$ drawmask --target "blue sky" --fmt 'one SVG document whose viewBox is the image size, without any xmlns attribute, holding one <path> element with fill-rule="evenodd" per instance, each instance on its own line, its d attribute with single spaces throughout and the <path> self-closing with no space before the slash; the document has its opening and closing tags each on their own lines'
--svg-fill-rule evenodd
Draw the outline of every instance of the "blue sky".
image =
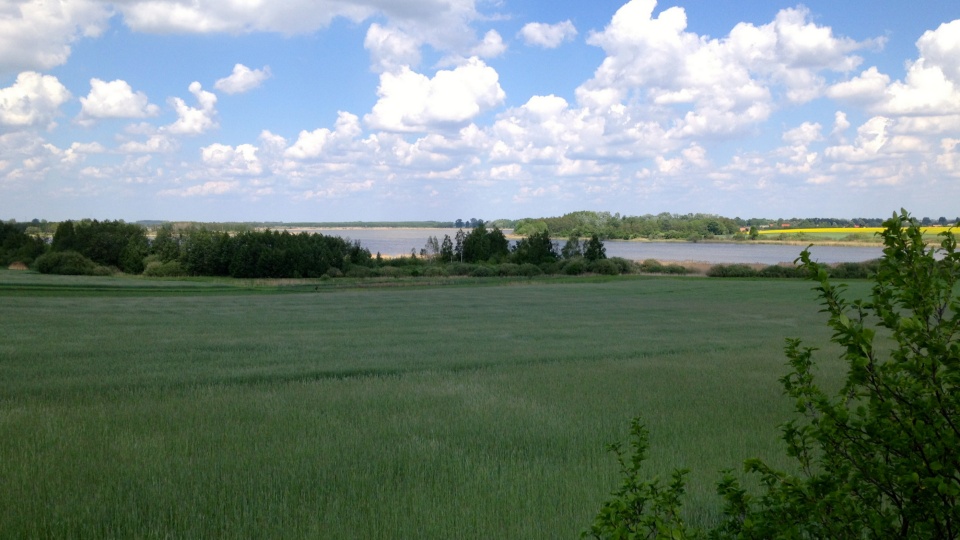
<svg viewBox="0 0 960 540">
<path fill-rule="evenodd" d="M 336 0 L 219 1 L 209 0 L 0 0 L 0 219 L 149 219 L 223 221 L 439 220 L 549 216 L 586 209 L 628 214 L 702 212 L 745 217 L 883 217 L 903 207 L 920 216 L 955 218 L 960 212 L 960 8 L 955 2 L 874 1 L 867 12 L 849 2 L 690 1 Z"/>
</svg>

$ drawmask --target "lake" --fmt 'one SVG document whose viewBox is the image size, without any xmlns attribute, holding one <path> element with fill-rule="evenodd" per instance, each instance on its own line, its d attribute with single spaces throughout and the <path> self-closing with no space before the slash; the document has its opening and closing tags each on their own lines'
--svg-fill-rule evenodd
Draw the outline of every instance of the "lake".
<svg viewBox="0 0 960 540">
<path fill-rule="evenodd" d="M 751 263 L 772 264 L 795 261 L 804 246 L 790 245 L 739 243 L 646 242 L 608 240 L 604 242 L 608 257 L 621 257 L 633 260 L 655 259 L 669 261 L 696 261 L 710 263 Z M 358 241 L 373 254 L 392 255 L 409 255 L 412 249 L 419 253 L 425 245 L 429 236 L 435 236 L 442 241 L 444 234 L 454 238 L 458 229 L 313 229 L 309 231 Z M 814 259 L 822 263 L 857 262 L 878 258 L 883 254 L 879 246 L 859 247 L 837 246 L 814 246 L 811 250 Z M 290 229 L 291 234 L 302 231 Z M 562 245 L 563 241 L 558 239 L 558 243 Z"/>
</svg>

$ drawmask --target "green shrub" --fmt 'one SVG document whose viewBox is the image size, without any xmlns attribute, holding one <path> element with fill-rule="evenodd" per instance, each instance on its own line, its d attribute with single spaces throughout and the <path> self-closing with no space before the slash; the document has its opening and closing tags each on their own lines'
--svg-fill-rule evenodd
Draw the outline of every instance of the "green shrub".
<svg viewBox="0 0 960 540">
<path fill-rule="evenodd" d="M 581 258 L 576 258 L 570 260 L 564 261 L 562 269 L 563 273 L 570 275 L 580 275 L 587 271 L 587 264 L 585 260 Z"/>
<path fill-rule="evenodd" d="M 470 276 L 476 267 L 477 266 L 469 263 L 463 263 L 455 262 L 448 265 L 448 270 L 450 275 L 459 276 Z"/>
<path fill-rule="evenodd" d="M 497 275 L 496 271 L 492 268 L 487 266 L 478 265 L 471 271 L 470 276 L 473 277 L 492 277 Z"/>
<path fill-rule="evenodd" d="M 663 273 L 663 265 L 658 261 L 654 259 L 645 259 L 640 265 L 640 271 L 646 273 Z"/>
<path fill-rule="evenodd" d="M 389 277 L 396 278 L 409 274 L 405 270 L 398 267 L 392 266 L 385 266 L 378 269 L 379 275 L 383 277 Z"/>
<path fill-rule="evenodd" d="M 373 269 L 364 266 L 356 265 L 352 265 L 345 273 L 346 277 L 355 278 L 365 278 L 374 277 L 375 273 Z"/>
<path fill-rule="evenodd" d="M 771 265 L 765 267 L 758 272 L 758 275 L 762 277 L 781 278 L 802 278 L 806 277 L 805 272 L 799 267 L 792 265 Z"/>
<path fill-rule="evenodd" d="M 449 275 L 446 269 L 442 266 L 428 266 L 422 269 L 422 275 L 426 277 L 440 277 Z"/>
<path fill-rule="evenodd" d="M 710 277 L 732 278 L 757 277 L 759 273 L 753 267 L 743 264 L 735 264 L 725 265 L 719 264 L 713 266 L 708 270 L 706 275 Z"/>
<path fill-rule="evenodd" d="M 620 268 L 618 264 L 609 259 L 600 259 L 589 264 L 589 271 L 595 273 L 603 275 L 620 275 Z"/>
<path fill-rule="evenodd" d="M 621 257 L 613 257 L 608 259 L 610 261 L 614 263 L 618 266 L 618 270 L 620 274 L 632 274 L 638 271 L 638 265 L 632 261 Z"/>
<path fill-rule="evenodd" d="M 525 263 L 520 266 L 519 271 L 519 275 L 530 277 L 542 275 L 543 271 L 539 266 L 529 263 Z"/>
<path fill-rule="evenodd" d="M 157 259 L 146 264 L 146 268 L 142 274 L 149 277 L 178 277 L 187 275 L 187 273 L 177 259 L 166 262 L 161 262 Z"/>
<path fill-rule="evenodd" d="M 339 278 L 344 276 L 343 272 L 339 268 L 333 267 L 329 267 L 324 275 L 330 278 Z"/>
<path fill-rule="evenodd" d="M 781 426 L 781 437 L 794 464 L 786 470 L 777 470 L 758 458 L 745 461 L 743 470 L 754 477 L 748 489 L 734 473 L 726 472 L 716 489 L 723 499 L 723 517 L 710 532 L 686 527 L 681 516 L 686 470 L 676 469 L 669 484 L 644 480 L 640 471 L 648 449 L 647 432 L 638 418 L 632 423 L 630 456 L 614 445 L 624 478 L 583 535 L 598 538 L 697 538 L 755 540 L 774 538 L 807 539 L 960 538 L 960 391 L 960 296 L 960 255 L 954 235 L 945 232 L 939 249 L 928 249 L 919 222 L 904 211 L 883 223 L 884 258 L 877 263 L 869 298 L 848 301 L 844 284 L 832 285 L 827 267 L 812 261 L 808 249 L 801 252 L 801 270 L 817 282 L 816 290 L 835 344 L 847 366 L 845 383 L 832 394 L 818 386 L 813 347 L 805 347 L 799 339 L 788 339 L 785 350 L 790 370 L 780 381 L 795 410 L 795 418 Z M 721 273 L 739 273 L 729 265 Z M 843 268 L 870 268 L 871 263 Z"/>
<path fill-rule="evenodd" d="M 513 263 L 503 263 L 496 267 L 498 275 L 503 276 L 520 276 L 520 265 Z"/>
<path fill-rule="evenodd" d="M 838 263 L 831 267 L 827 267 L 827 271 L 829 276 L 836 279 L 867 279 L 873 276 L 879 268 L 879 260 L 869 260 L 871 261 Z"/>
<path fill-rule="evenodd" d="M 61 251 L 57 252 L 50 252 L 40 256 L 35 260 L 34 265 L 38 272 L 46 274 L 75 275 L 95 275 L 97 266 L 94 262 L 75 251 Z"/>
</svg>

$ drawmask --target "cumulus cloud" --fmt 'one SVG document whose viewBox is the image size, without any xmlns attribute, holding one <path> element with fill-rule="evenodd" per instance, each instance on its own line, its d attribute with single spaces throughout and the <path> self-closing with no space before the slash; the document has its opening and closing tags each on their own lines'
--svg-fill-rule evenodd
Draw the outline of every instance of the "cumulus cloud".
<svg viewBox="0 0 960 540">
<path fill-rule="evenodd" d="M 203 90 L 199 82 L 194 81 L 189 87 L 189 91 L 193 94 L 199 104 L 197 108 L 188 106 L 184 100 L 178 97 L 170 99 L 170 103 L 174 108 L 178 116 L 178 120 L 164 129 L 170 133 L 180 135 L 197 135 L 218 127 L 215 106 L 218 98 L 212 93 Z"/>
<path fill-rule="evenodd" d="M 741 22 L 724 39 L 709 39 L 687 31 L 687 14 L 681 7 L 671 7 L 654 16 L 656 0 L 632 0 L 618 10 L 604 30 L 592 33 L 586 41 L 604 49 L 607 55 L 590 80 L 577 89 L 578 102 L 593 109 L 601 110 L 638 100 L 656 112 L 680 113 L 682 119 L 671 128 L 672 136 L 681 137 L 738 133 L 746 127 L 766 120 L 777 105 L 778 96 L 789 104 L 802 103 L 821 95 L 825 87 L 822 70 L 849 71 L 862 60 L 850 52 L 876 44 L 835 37 L 831 29 L 808 22 L 809 14 L 805 9 L 789 9 L 780 11 L 774 21 L 761 26 Z"/>
<path fill-rule="evenodd" d="M 235 147 L 216 143 L 211 145 L 201 148 L 201 159 L 210 171 L 217 175 L 234 176 L 255 176 L 263 173 L 263 167 L 257 155 L 258 148 L 250 144 L 242 144 Z"/>
<path fill-rule="evenodd" d="M 842 162 L 859 162 L 875 160 L 881 157 L 881 152 L 890 140 L 888 130 L 891 123 L 891 119 L 881 116 L 877 116 L 870 119 L 858 128 L 856 141 L 851 145 L 839 145 L 826 148 L 825 155 L 833 161 Z"/>
<path fill-rule="evenodd" d="M 67 89 L 56 77 L 49 75 L 44 75 L 34 72 L 21 72 L 11 87 L 0 88 L 0 125 L 18 128 L 36 126 L 48 126 L 59 113 L 59 108 L 72 97 Z"/>
<path fill-rule="evenodd" d="M 478 17 L 474 0 L 407 0 L 392 2 L 377 0 L 292 0 L 280 2 L 223 2 L 212 0 L 199 0 L 187 3 L 174 0 L 134 0 L 117 5 L 117 10 L 122 13 L 124 22 L 135 31 L 155 33 L 200 33 L 223 32 L 229 33 L 278 32 L 286 35 L 312 32 L 327 26 L 336 18 L 342 18 L 358 23 L 375 16 L 383 16 L 398 28 L 440 49 L 455 48 L 469 42 L 472 32 L 468 24 Z"/>
<path fill-rule="evenodd" d="M 563 42 L 573 40 L 577 34 L 577 31 L 570 19 L 559 23 L 553 24 L 534 22 L 524 25 L 520 31 L 519 34 L 527 45 L 537 46 L 548 49 L 559 47 Z"/>
<path fill-rule="evenodd" d="M 485 110 L 501 104 L 505 98 L 505 93 L 500 86 L 498 73 L 475 56 L 453 70 L 440 70 L 431 78 L 405 67 L 394 73 L 381 74 L 378 90 L 379 99 L 370 113 L 363 120 L 374 129 L 397 132 L 413 132 L 464 126 Z"/>
<path fill-rule="evenodd" d="M 301 131 L 296 142 L 284 152 L 284 156 L 292 159 L 303 160 L 315 159 L 324 156 L 331 157 L 331 153 L 343 156 L 347 151 L 349 146 L 362 132 L 358 117 L 349 113 L 340 111 L 334 129 L 320 128 L 311 132 Z"/>
<path fill-rule="evenodd" d="M 231 75 L 216 81 L 214 86 L 216 89 L 228 94 L 232 94 L 245 93 L 258 87 L 267 79 L 271 77 L 270 67 L 265 65 L 263 69 L 251 69 L 244 65 L 238 63 L 234 67 Z"/>
<path fill-rule="evenodd" d="M 138 154 L 143 153 L 147 154 L 162 153 L 169 153 L 178 149 L 177 143 L 165 134 L 153 134 L 143 141 L 128 141 L 120 145 L 118 149 L 121 153 L 132 154 Z"/>
<path fill-rule="evenodd" d="M 200 184 L 178 189 L 161 190 L 158 194 L 162 196 L 191 197 L 218 195 L 224 195 L 236 191 L 239 187 L 239 182 L 235 181 L 219 181 L 210 181 Z"/>
<path fill-rule="evenodd" d="M 77 0 L 54 2 L 42 0 L 28 0 L 13 2 L 5 2 L 5 7 L 0 8 L 0 73 L 9 73 L 24 70 L 44 70 L 66 63 L 71 51 L 71 44 L 79 38 L 99 36 L 105 28 L 111 12 L 107 4 L 94 0 Z"/>
<path fill-rule="evenodd" d="M 507 48 L 500 34 L 494 30 L 489 30 L 484 36 L 480 43 L 473 47 L 468 54 L 483 58 L 493 58 L 501 55 L 505 52 Z"/>
<path fill-rule="evenodd" d="M 364 47 L 370 52 L 373 71 L 381 72 L 394 71 L 404 66 L 416 68 L 420 62 L 420 53 L 421 41 L 396 28 L 382 26 L 374 22 L 368 29 L 364 42 Z"/>
<path fill-rule="evenodd" d="M 95 78 L 90 81 L 91 89 L 88 95 L 80 98 L 82 108 L 77 120 L 81 125 L 90 125 L 98 119 L 109 118 L 143 118 L 157 115 L 160 108 L 150 103 L 146 95 L 141 92 L 134 92 L 131 87 L 126 81 L 118 80 L 107 82 Z"/>
<path fill-rule="evenodd" d="M 917 59 L 909 63 L 905 79 L 893 81 L 875 67 L 870 67 L 858 76 L 830 87 L 827 93 L 829 97 L 856 102 L 865 105 L 872 113 L 890 116 L 912 116 L 916 115 L 943 116 L 960 114 L 960 68 L 956 59 L 960 56 L 960 19 L 940 25 L 936 30 L 926 31 L 916 43 L 919 54 Z"/>
</svg>

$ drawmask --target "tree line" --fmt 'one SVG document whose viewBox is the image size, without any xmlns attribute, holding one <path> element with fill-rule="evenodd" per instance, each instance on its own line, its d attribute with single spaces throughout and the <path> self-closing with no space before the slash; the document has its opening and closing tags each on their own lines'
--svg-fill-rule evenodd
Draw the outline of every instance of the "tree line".
<svg viewBox="0 0 960 540">
<path fill-rule="evenodd" d="M 512 243 L 497 226 L 489 228 L 479 219 L 468 232 L 461 229 L 454 236 L 430 237 L 419 256 L 384 259 L 379 253 L 375 257 L 358 242 L 350 242 L 337 236 L 269 230 L 232 233 L 193 226 L 181 230 L 164 223 L 150 239 L 144 226 L 120 221 L 80 220 L 60 222 L 48 248 L 42 239 L 27 234 L 19 227 L 3 223 L 3 258 L 30 263 L 42 273 L 75 274 L 110 274 L 114 269 L 127 273 L 161 277 L 188 275 L 246 278 L 308 278 L 376 275 L 372 270 L 389 267 L 462 265 L 453 273 L 467 271 L 473 276 L 475 264 L 488 268 L 477 271 L 478 275 L 491 272 L 515 273 L 520 266 L 528 266 L 524 273 L 582 273 L 588 271 L 611 274 L 629 271 L 629 261 L 599 263 L 607 258 L 602 240 L 595 234 L 585 241 L 574 235 L 561 247 L 552 239 L 549 230 L 537 232 Z M 559 262 L 571 264 L 558 267 Z"/>
<path fill-rule="evenodd" d="M 808 218 L 772 219 L 760 218 L 742 219 L 738 217 L 732 218 L 709 214 L 680 214 L 664 213 L 635 216 L 623 216 L 607 212 L 577 211 L 557 217 L 527 218 L 516 221 L 514 225 L 514 233 L 522 235 L 548 230 L 561 237 L 573 235 L 588 237 L 594 234 L 606 239 L 622 239 L 627 240 L 636 238 L 659 239 L 680 239 L 695 240 L 720 236 L 736 236 L 742 234 L 746 237 L 745 230 L 764 228 L 781 228 L 786 224 L 791 228 L 852 227 L 880 227 L 884 220 L 879 218 Z M 943 216 L 937 219 L 923 218 L 919 221 L 924 225 L 960 223 L 960 216 L 952 221 Z"/>
</svg>

